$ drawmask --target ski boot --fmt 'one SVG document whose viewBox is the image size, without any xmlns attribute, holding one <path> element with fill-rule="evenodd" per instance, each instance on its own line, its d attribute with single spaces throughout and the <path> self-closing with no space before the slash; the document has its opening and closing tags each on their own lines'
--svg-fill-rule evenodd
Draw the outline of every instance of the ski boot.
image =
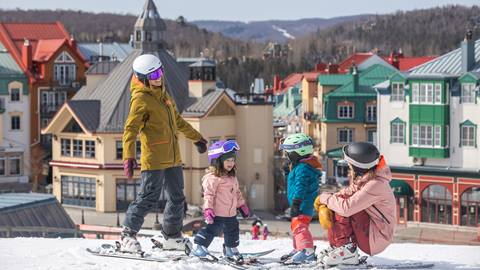
<svg viewBox="0 0 480 270">
<path fill-rule="evenodd" d="M 315 254 L 315 249 L 313 248 L 306 248 L 304 249 L 296 252 L 290 259 L 285 262 L 288 264 L 299 264 L 316 262 L 317 258 Z"/>
<path fill-rule="evenodd" d="M 188 238 L 182 236 L 181 233 L 177 237 L 173 237 L 166 235 L 161 229 L 161 234 L 159 235 L 154 236 L 151 240 L 154 244 L 154 248 L 159 248 L 165 250 L 171 250 L 184 251 L 188 253 L 193 249 L 193 245 L 192 244 Z"/>
<path fill-rule="evenodd" d="M 317 255 L 317 260 L 321 262 L 325 256 L 327 256 L 329 252 L 330 252 L 335 248 L 332 246 L 330 244 L 328 248 L 327 246 L 327 248 L 320 251 L 318 257 Z"/>
<path fill-rule="evenodd" d="M 192 250 L 190 254 L 194 256 L 204 258 L 208 256 L 209 254 L 208 250 L 205 246 L 198 244 L 196 244 L 194 249 Z"/>
<path fill-rule="evenodd" d="M 118 243 L 117 241 L 117 247 L 120 252 L 136 254 L 142 254 L 141 246 L 139 242 L 136 237 L 137 232 L 134 231 L 128 227 L 123 227 L 123 229 L 121 233 L 121 241 Z"/>
<path fill-rule="evenodd" d="M 342 264 L 347 265 L 357 265 L 360 263 L 359 258 L 358 249 L 356 245 L 352 243 L 347 244 L 340 247 L 334 248 L 324 256 L 321 261 L 325 266 L 334 266 Z"/>
<path fill-rule="evenodd" d="M 244 259 L 236 247 L 226 247 L 224 244 L 223 247 L 223 253 L 226 259 L 230 261 L 234 262 L 239 265 L 244 263 Z"/>
<path fill-rule="evenodd" d="M 294 249 L 287 254 L 281 256 L 280 260 L 281 262 L 285 262 L 295 255 L 297 252 L 298 251 Z"/>
</svg>

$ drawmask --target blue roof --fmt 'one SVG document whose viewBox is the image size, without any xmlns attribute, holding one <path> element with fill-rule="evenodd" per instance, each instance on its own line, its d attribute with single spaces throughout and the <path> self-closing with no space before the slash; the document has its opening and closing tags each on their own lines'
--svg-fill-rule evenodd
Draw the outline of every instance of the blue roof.
<svg viewBox="0 0 480 270">
<path fill-rule="evenodd" d="M 32 193 L 6 193 L 4 194 L 0 194 L 0 212 L 3 212 L 9 210 L 24 208 L 28 206 L 36 205 L 48 202 L 56 201 L 56 197 L 50 194 Z"/>
<path fill-rule="evenodd" d="M 102 43 L 102 55 L 111 57 L 114 56 L 117 60 L 122 61 L 133 51 L 133 47 L 132 47 L 127 43 L 120 43 L 115 42 L 111 43 Z M 78 43 L 78 47 L 81 52 L 89 62 L 92 56 L 100 56 L 100 43 Z"/>
<path fill-rule="evenodd" d="M 410 70 L 412 74 L 417 74 L 421 75 L 426 74 L 455 75 L 460 75 L 462 72 L 461 68 L 462 56 L 461 47 L 447 53 L 424 64 L 414 68 Z M 475 41 L 474 49 L 475 51 L 475 59 L 476 65 L 472 70 L 479 70 L 480 68 L 479 61 L 480 63 L 480 39 Z"/>
</svg>

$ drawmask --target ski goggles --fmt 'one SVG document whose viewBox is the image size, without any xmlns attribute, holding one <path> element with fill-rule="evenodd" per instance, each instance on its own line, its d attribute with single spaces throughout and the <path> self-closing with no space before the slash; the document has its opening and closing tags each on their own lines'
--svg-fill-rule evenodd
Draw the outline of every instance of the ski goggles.
<svg viewBox="0 0 480 270">
<path fill-rule="evenodd" d="M 222 144 L 222 146 L 218 148 L 214 149 L 208 151 L 208 155 L 222 154 L 234 151 L 236 151 L 240 150 L 240 148 L 238 144 L 235 140 L 229 140 Z"/>
<path fill-rule="evenodd" d="M 162 67 L 161 67 L 156 70 L 152 72 L 147 75 L 148 80 L 157 80 L 163 76 L 164 72 L 164 68 Z"/>
<path fill-rule="evenodd" d="M 312 140 L 308 140 L 297 144 L 291 144 L 287 145 L 282 143 L 279 147 L 279 150 L 293 150 L 301 148 L 305 146 L 313 145 L 313 144 Z"/>
</svg>

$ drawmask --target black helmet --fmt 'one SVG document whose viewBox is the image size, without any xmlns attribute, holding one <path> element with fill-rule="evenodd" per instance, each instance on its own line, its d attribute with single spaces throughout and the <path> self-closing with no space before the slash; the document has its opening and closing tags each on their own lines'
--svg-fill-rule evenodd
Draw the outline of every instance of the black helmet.
<svg viewBox="0 0 480 270">
<path fill-rule="evenodd" d="M 355 142 L 344 146 L 342 150 L 343 150 L 344 158 L 347 162 L 355 168 L 359 168 L 358 172 L 362 174 L 377 165 L 379 161 L 380 154 L 377 148 L 373 144 L 366 142 Z"/>
</svg>

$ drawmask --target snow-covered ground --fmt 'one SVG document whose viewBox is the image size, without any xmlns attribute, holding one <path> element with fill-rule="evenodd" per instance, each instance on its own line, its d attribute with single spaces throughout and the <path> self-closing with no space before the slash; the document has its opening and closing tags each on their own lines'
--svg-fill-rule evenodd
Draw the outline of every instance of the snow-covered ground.
<svg viewBox="0 0 480 270">
<path fill-rule="evenodd" d="M 227 269 L 228 266 L 201 262 L 196 259 L 191 259 L 187 261 L 167 262 L 163 263 L 143 261 L 138 261 L 94 256 L 85 251 L 86 248 L 95 248 L 106 242 L 113 243 L 113 241 L 103 240 L 77 239 L 16 238 L 12 239 L 0 238 L 0 269 L 5 270 L 10 269 L 14 270 L 21 269 L 75 269 L 82 270 L 105 269 L 113 269 L 117 270 L 124 269 L 167 269 L 171 270 L 180 269 L 200 269 L 204 270 L 215 269 Z M 378 263 L 393 263 L 409 261 L 435 262 L 435 269 L 480 269 L 480 246 L 425 245 L 421 244 L 393 244 L 382 253 L 368 259 L 369 262 Z M 277 258 L 291 250 L 291 240 L 285 238 L 262 241 L 247 240 L 242 238 L 240 248 L 241 252 L 251 252 L 270 249 L 277 249 L 274 253 L 266 256 L 265 260 Z M 210 251 L 221 251 L 222 238 L 216 238 L 210 247 Z M 151 246 L 150 241 L 143 237 L 141 241 L 145 250 L 149 251 Z M 317 248 L 325 248 L 328 243 L 321 241 L 316 241 Z"/>
</svg>

